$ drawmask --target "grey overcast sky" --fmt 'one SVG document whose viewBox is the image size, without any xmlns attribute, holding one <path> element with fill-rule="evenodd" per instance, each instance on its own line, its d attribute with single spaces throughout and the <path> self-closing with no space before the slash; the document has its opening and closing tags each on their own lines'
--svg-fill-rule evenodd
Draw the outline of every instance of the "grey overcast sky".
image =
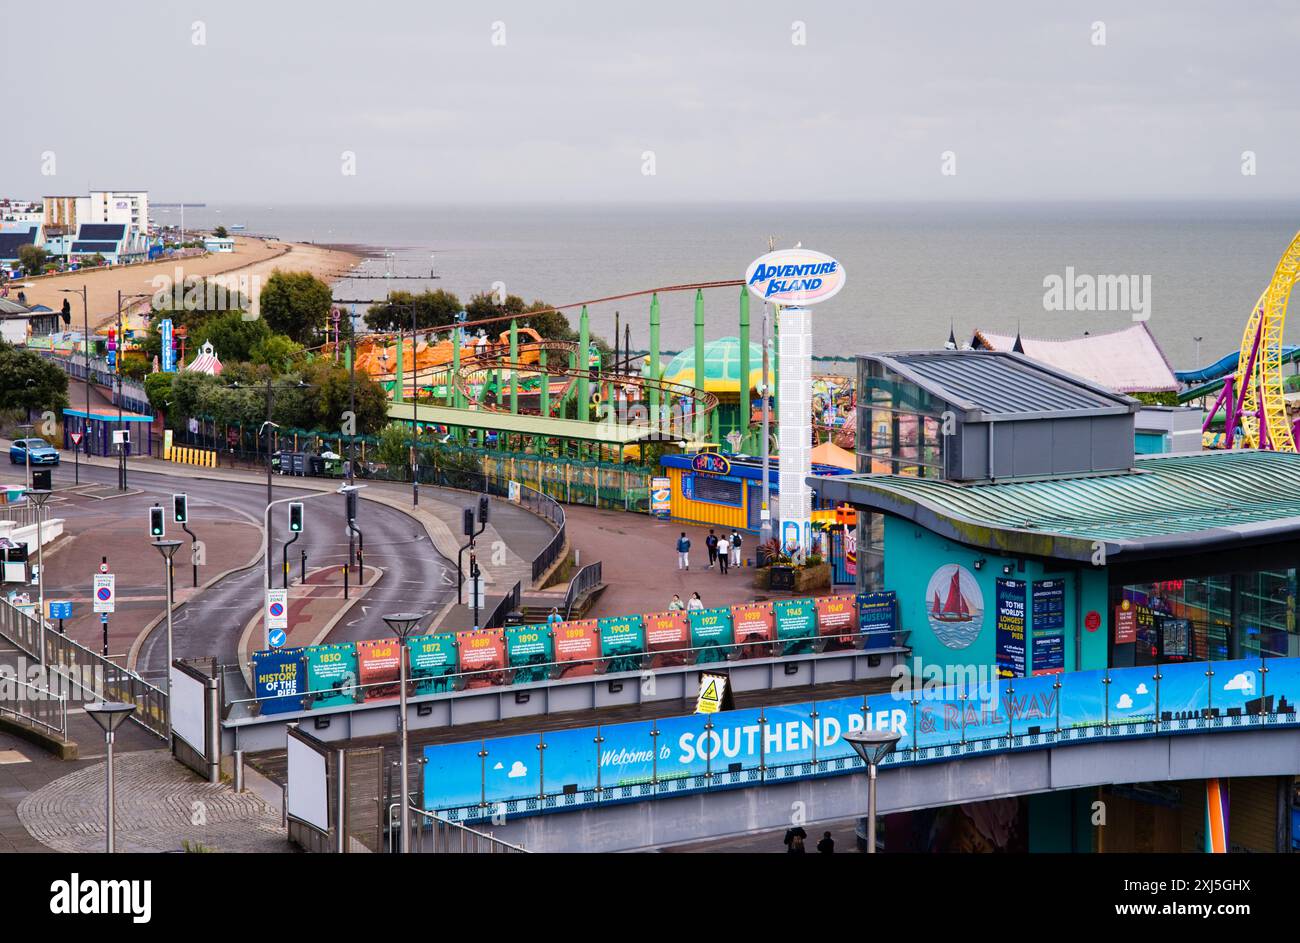
<svg viewBox="0 0 1300 943">
<path fill-rule="evenodd" d="M 1300 4 L 1277 2 L 857 2 L 822 0 L 579 2 L 185 0 L 108 2 L 6 2 L 1 70 L 10 97 L 0 156 L 0 195 L 30 197 L 100 188 L 149 188 L 154 199 L 299 202 L 706 201 L 1215 198 L 1259 199 L 1300 196 L 1300 121 L 1293 84 L 1300 33 Z M 1255 152 L 1257 174 L 1242 175 L 1243 151 Z M 955 152 L 955 175 L 940 173 L 945 151 Z M 355 175 L 343 174 L 343 152 L 355 153 Z M 46 152 L 53 153 L 55 177 L 41 175 Z M 807 44 L 795 45 L 796 20 L 804 24 Z M 654 153 L 654 175 L 642 173 L 647 150 Z M 1094 45 L 1097 22 L 1104 24 L 1105 45 Z"/>
</svg>

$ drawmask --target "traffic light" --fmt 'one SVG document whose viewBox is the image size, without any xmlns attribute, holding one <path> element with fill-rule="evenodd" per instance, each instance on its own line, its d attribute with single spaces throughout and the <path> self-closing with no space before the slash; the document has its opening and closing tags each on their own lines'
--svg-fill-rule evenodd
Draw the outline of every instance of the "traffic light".
<svg viewBox="0 0 1300 943">
<path fill-rule="evenodd" d="M 490 502 L 487 495 L 481 495 L 479 501 L 479 521 L 481 525 L 486 525 L 489 520 L 489 514 Z"/>
<path fill-rule="evenodd" d="M 356 520 L 357 506 L 357 490 L 348 490 L 346 493 L 346 514 L 348 523 Z"/>
<path fill-rule="evenodd" d="M 158 505 L 154 505 L 150 510 L 150 534 L 153 538 L 158 539 L 162 538 L 165 534 L 164 517 L 164 512 L 162 507 Z"/>
<path fill-rule="evenodd" d="M 463 531 L 464 535 L 473 537 L 474 532 L 474 513 L 473 508 L 465 508 L 463 511 Z"/>
<path fill-rule="evenodd" d="M 300 502 L 291 502 L 289 505 L 289 531 L 296 533 L 303 531 L 303 504 Z"/>
<path fill-rule="evenodd" d="M 187 505 L 187 494 L 173 494 L 174 514 L 174 521 L 178 523 L 186 524 L 188 520 Z"/>
</svg>

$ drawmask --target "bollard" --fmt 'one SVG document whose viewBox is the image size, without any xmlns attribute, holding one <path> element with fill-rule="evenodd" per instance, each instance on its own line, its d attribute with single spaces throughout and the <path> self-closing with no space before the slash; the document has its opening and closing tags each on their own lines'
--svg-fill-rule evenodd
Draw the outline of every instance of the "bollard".
<svg viewBox="0 0 1300 943">
<path fill-rule="evenodd" d="M 236 793 L 241 793 L 245 791 L 244 779 L 243 750 L 235 750 L 233 755 L 234 763 L 234 789 Z"/>
</svg>

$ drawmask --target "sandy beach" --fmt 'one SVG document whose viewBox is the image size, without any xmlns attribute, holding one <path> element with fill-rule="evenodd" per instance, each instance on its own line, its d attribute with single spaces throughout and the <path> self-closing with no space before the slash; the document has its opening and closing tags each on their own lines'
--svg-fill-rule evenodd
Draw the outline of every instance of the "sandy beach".
<svg viewBox="0 0 1300 943">
<path fill-rule="evenodd" d="M 215 253 L 197 257 L 164 260 L 127 266 L 82 271 L 27 280 L 22 283 L 28 304 L 42 304 L 58 311 L 65 296 L 72 301 L 73 329 L 80 325 L 83 316 L 80 292 L 83 286 L 87 289 L 89 318 L 92 329 L 116 319 L 118 291 L 128 295 L 155 292 L 155 278 L 161 275 L 173 279 L 197 276 L 227 275 L 257 277 L 262 283 L 276 268 L 285 271 L 308 271 L 330 284 L 362 260 L 361 256 L 348 251 L 313 245 L 237 237 L 235 251 L 231 253 Z M 60 289 L 74 289 L 77 295 L 64 295 Z M 16 298 L 16 290 L 11 286 L 11 298 Z"/>
</svg>

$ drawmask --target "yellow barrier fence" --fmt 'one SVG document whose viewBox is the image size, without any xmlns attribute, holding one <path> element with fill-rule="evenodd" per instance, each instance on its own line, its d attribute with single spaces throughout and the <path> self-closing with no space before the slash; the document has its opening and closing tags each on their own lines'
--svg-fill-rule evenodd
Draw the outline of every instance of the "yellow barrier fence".
<svg viewBox="0 0 1300 943">
<path fill-rule="evenodd" d="M 217 452 L 213 450 L 200 449 L 191 447 L 174 446 L 169 449 L 165 449 L 163 456 L 165 460 L 183 464 L 212 468 L 217 467 Z"/>
</svg>

